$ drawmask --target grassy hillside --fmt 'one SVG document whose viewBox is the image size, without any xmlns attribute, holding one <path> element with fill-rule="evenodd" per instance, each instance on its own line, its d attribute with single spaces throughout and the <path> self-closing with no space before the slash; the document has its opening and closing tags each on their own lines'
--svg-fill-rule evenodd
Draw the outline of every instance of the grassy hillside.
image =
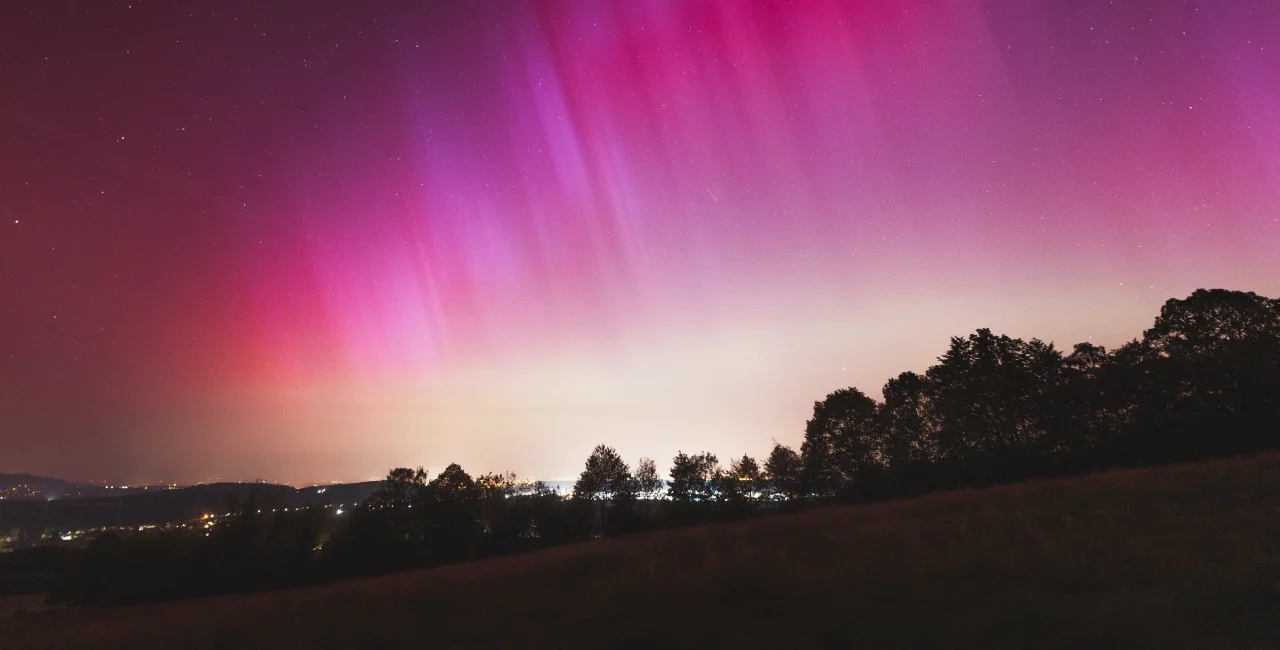
<svg viewBox="0 0 1280 650">
<path fill-rule="evenodd" d="M 97 611 L 54 612 L 0 619 L 0 648 L 395 648 L 546 647 L 550 648 L 819 647 L 914 648 L 1273 648 L 1280 644 L 1280 456 L 1266 456 L 949 493 L 878 505 L 831 508 L 734 524 L 682 529 L 322 587 Z"/>
</svg>

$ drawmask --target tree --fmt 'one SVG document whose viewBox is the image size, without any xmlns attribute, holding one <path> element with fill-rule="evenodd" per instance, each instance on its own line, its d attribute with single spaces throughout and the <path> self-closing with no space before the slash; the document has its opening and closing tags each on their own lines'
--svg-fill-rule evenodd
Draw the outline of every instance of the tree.
<svg viewBox="0 0 1280 650">
<path fill-rule="evenodd" d="M 541 481 L 520 487 L 520 502 L 529 507 L 529 524 L 528 535 L 538 545 L 566 543 L 587 537 L 591 531 L 584 529 L 576 519 L 573 510 L 580 502 L 576 501 L 568 502 L 558 491 Z"/>
<path fill-rule="evenodd" d="M 1129 428 L 1122 387 L 1116 380 L 1121 376 L 1115 371 L 1119 363 L 1104 347 L 1085 342 L 1076 344 L 1072 352 L 1063 359 L 1061 376 L 1057 386 L 1045 395 L 1045 431 L 1047 438 L 1043 447 L 1051 453 L 1078 459 L 1099 453 L 1100 449 L 1114 444 L 1123 429 Z"/>
<path fill-rule="evenodd" d="M 472 500 L 479 496 L 479 487 L 469 474 L 462 469 L 458 464 L 452 463 L 427 485 L 433 499 L 440 501 L 449 501 L 462 502 Z"/>
<path fill-rule="evenodd" d="M 1183 300 L 1171 299 L 1166 302 L 1152 327 L 1143 334 L 1143 342 L 1163 356 L 1175 358 L 1208 358 L 1238 355 L 1246 351 L 1271 356 L 1280 351 L 1280 300 L 1266 298 L 1251 292 L 1199 289 Z"/>
<path fill-rule="evenodd" d="M 765 481 L 770 497 L 774 500 L 798 500 L 804 497 L 803 464 L 801 458 L 794 450 L 775 442 L 764 467 Z"/>
<path fill-rule="evenodd" d="M 509 500 L 517 496 L 519 492 L 516 482 L 516 476 L 512 471 L 503 473 L 485 473 L 474 480 L 477 498 L 480 502 L 479 515 L 485 530 L 500 537 L 519 534 L 521 528 L 527 529 L 529 525 L 527 521 L 514 521 L 520 517 L 513 518 Z"/>
<path fill-rule="evenodd" d="M 934 427 L 928 410 L 929 402 L 924 377 L 914 372 L 904 372 L 888 381 L 883 388 L 884 401 L 879 410 L 880 422 L 879 429 L 878 454 L 884 464 L 891 470 L 917 465 L 931 460 L 937 453 L 937 444 Z"/>
<path fill-rule="evenodd" d="M 661 493 L 664 483 L 657 473 L 655 462 L 651 458 L 642 457 L 637 464 L 634 477 L 639 494 L 648 499 L 654 498 Z"/>
<path fill-rule="evenodd" d="M 479 550 L 478 539 L 484 530 L 485 524 L 481 517 L 482 501 L 482 490 L 475 480 L 457 464 L 453 463 L 429 482 L 418 503 L 421 507 L 415 512 L 415 516 L 427 524 L 427 550 L 431 557 L 439 561 L 450 561 L 474 556 Z"/>
<path fill-rule="evenodd" d="M 573 493 L 575 499 L 609 499 L 620 493 L 625 494 L 634 492 L 635 487 L 628 467 L 614 448 L 602 444 L 595 447 L 586 462 L 584 469 L 575 484 Z"/>
<path fill-rule="evenodd" d="M 718 460 L 715 455 L 706 452 L 691 456 L 680 451 L 673 461 L 667 495 L 674 501 L 685 503 L 708 501 L 715 495 L 715 479 L 720 471 Z"/>
<path fill-rule="evenodd" d="M 834 391 L 823 400 L 815 403 L 813 416 L 806 425 L 805 437 L 801 450 L 806 472 L 813 488 L 821 494 L 834 494 L 859 475 L 880 464 L 877 455 L 878 424 L 877 420 L 878 404 L 855 387 Z"/>
<path fill-rule="evenodd" d="M 1133 352 L 1138 393 L 1144 398 L 1133 406 L 1142 414 L 1139 427 L 1148 447 L 1164 448 L 1172 458 L 1195 458 L 1280 446 L 1276 423 L 1280 418 L 1280 300 L 1269 299 L 1250 292 L 1199 289 L 1183 300 L 1169 300 Z"/>
<path fill-rule="evenodd" d="M 613 448 L 605 445 L 597 445 L 588 458 L 583 471 L 574 486 L 572 507 L 591 534 L 610 534 L 634 531 L 638 526 L 637 502 L 640 489 L 639 482 L 632 476 L 627 465 Z"/>
<path fill-rule="evenodd" d="M 938 418 L 937 434 L 938 452 L 941 457 L 964 461 L 987 458 L 1013 450 L 1029 450 L 1044 436 L 1044 397 L 1057 385 L 1062 368 L 1062 356 L 1052 345 L 1033 339 L 1029 342 L 993 334 L 989 329 L 980 329 L 967 337 L 953 337 L 949 349 L 926 374 L 930 412 Z"/>
<path fill-rule="evenodd" d="M 487 473 L 475 478 L 475 484 L 480 494 L 481 498 L 487 500 L 509 498 L 517 493 L 516 476 L 513 472 Z"/>
<path fill-rule="evenodd" d="M 388 508 L 395 509 L 409 506 L 418 499 L 427 482 L 427 473 L 421 465 L 415 470 L 403 467 L 395 468 L 389 471 L 387 476 L 369 499 L 366 504 L 375 508 Z"/>
<path fill-rule="evenodd" d="M 757 461 L 745 453 L 741 458 L 732 460 L 728 472 L 723 472 L 718 483 L 717 492 L 720 499 L 728 501 L 743 501 L 757 499 L 763 488 L 762 473 Z"/>
<path fill-rule="evenodd" d="M 391 470 L 375 492 L 348 515 L 346 524 L 324 544 L 325 556 L 330 561 L 364 571 L 380 571 L 414 564 L 422 555 L 432 533 L 426 505 L 428 500 L 428 474 L 424 468 L 411 469 L 400 467 Z"/>
</svg>

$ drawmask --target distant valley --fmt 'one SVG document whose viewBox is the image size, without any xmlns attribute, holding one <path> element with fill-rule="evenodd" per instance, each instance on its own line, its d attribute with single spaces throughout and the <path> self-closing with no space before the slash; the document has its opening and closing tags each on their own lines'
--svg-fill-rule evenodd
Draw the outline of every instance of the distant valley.
<svg viewBox="0 0 1280 650">
<path fill-rule="evenodd" d="M 290 486 L 264 483 L 217 483 L 180 487 L 154 486 L 122 488 L 75 483 L 58 479 L 21 474 L 0 474 L 0 492 L 6 496 L 0 500 L 0 537 L 33 542 L 42 538 L 57 540 L 59 533 L 90 529 L 150 526 L 198 519 L 207 514 L 222 515 L 252 502 L 256 507 L 285 508 L 355 505 L 377 489 L 377 481 L 294 488 Z"/>
</svg>

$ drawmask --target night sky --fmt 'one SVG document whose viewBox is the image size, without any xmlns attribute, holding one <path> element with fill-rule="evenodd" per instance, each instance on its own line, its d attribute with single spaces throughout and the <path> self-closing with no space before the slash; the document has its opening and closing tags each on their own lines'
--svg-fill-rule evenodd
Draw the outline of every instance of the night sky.
<svg viewBox="0 0 1280 650">
<path fill-rule="evenodd" d="M 663 468 L 678 449 L 734 455 L 798 442 L 813 401 L 844 385 L 874 393 L 899 370 L 924 370 L 954 336 L 982 327 L 1026 338 L 1114 345 L 1142 334 L 1165 299 L 1212 286 L 1280 296 L 1280 4 L 1271 0 L 1055 0 L 427 2 L 166 2 L 7 2 L 0 23 L 0 470 L 126 481 L 264 478 L 295 483 L 368 478 L 396 465 L 446 465 L 556 478 L 575 475 L 594 443 L 613 443 L 629 460 L 652 455 Z"/>
</svg>

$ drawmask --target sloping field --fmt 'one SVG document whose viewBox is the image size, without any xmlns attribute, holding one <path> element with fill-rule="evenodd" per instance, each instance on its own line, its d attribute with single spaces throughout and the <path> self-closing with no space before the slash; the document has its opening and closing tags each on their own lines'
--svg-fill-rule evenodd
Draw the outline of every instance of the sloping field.
<svg viewBox="0 0 1280 650">
<path fill-rule="evenodd" d="M 1280 456 L 1265 456 L 940 494 L 887 504 L 822 509 L 734 524 L 697 527 L 579 545 L 524 555 L 305 589 L 114 609 L 43 613 L 0 620 L 0 648 L 509 648 L 859 648 L 1280 648 Z"/>
</svg>

